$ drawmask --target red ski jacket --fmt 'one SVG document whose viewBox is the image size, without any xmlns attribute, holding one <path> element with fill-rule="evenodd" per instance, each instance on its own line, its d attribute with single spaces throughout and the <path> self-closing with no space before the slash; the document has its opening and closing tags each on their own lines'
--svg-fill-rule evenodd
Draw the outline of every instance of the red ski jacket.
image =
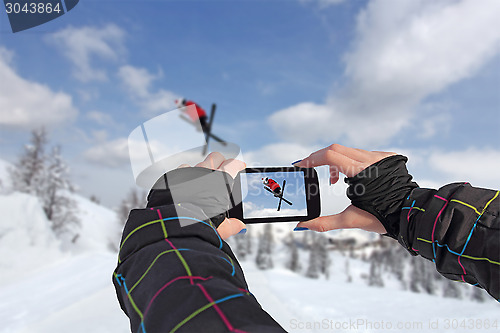
<svg viewBox="0 0 500 333">
<path fill-rule="evenodd" d="M 279 184 L 275 181 L 272 179 L 268 179 L 268 183 L 267 185 L 272 191 L 276 192 L 280 192 L 281 189 Z"/>
<path fill-rule="evenodd" d="M 200 118 L 204 116 L 206 117 L 206 113 L 204 109 L 199 106 L 199 105 L 192 101 L 188 101 L 184 104 L 187 106 L 194 105 L 195 107 L 196 112 L 191 108 L 186 108 L 186 111 L 188 115 L 193 121 L 197 121 Z"/>
</svg>

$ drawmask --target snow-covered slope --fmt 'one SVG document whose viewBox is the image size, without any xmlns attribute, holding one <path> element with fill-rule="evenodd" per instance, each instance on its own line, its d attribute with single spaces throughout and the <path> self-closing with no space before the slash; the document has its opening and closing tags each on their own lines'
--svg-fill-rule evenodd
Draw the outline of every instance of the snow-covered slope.
<svg viewBox="0 0 500 333">
<path fill-rule="evenodd" d="M 6 188 L 10 188 L 11 187 L 11 183 L 8 170 L 14 166 L 8 162 L 0 159 L 0 193 L 4 191 Z"/>
<path fill-rule="evenodd" d="M 476 331 L 464 329 L 458 326 L 464 319 L 466 324 L 472 324 L 478 327 L 489 322 L 491 331 L 497 331 L 491 326 L 494 322 L 499 327 L 498 313 L 500 306 L 492 299 L 484 303 L 453 299 L 414 293 L 393 288 L 368 287 L 359 277 L 351 283 L 346 283 L 342 270 L 344 261 L 333 259 L 335 263 L 330 271 L 332 277 L 327 280 L 323 278 L 315 280 L 304 277 L 286 270 L 279 262 L 276 269 L 265 271 L 258 270 L 252 261 L 242 263 L 250 290 L 256 297 L 266 311 L 270 314 L 289 332 L 459 332 Z M 353 273 L 357 270 L 363 268 L 354 266 Z M 458 325 L 454 329 L 452 325 Z"/>
<path fill-rule="evenodd" d="M 0 195 L 0 215 L 2 218 L 0 225 L 0 269 L 2 273 L 0 276 L 0 283 L 4 284 L 10 281 L 30 274 L 46 264 L 62 259 L 64 255 L 60 250 L 60 243 L 54 236 L 50 229 L 49 221 L 45 217 L 44 213 L 36 197 L 20 193 L 13 193 L 9 195 Z"/>
<path fill-rule="evenodd" d="M 0 333 L 55 333 L 78 332 L 109 333 L 129 331 L 128 320 L 119 308 L 111 281 L 111 275 L 116 263 L 116 253 L 110 250 L 110 244 L 118 243 L 120 225 L 116 219 L 115 213 L 84 198 L 73 195 L 78 204 L 82 227 L 79 238 L 70 251 L 61 251 L 61 245 L 54 237 L 38 201 L 35 197 L 19 193 L 4 194 L 0 195 L 0 321 Z M 292 230 L 295 223 L 275 224 L 276 249 L 273 256 L 275 268 L 265 271 L 258 270 L 254 263 L 256 241 L 254 238 L 254 254 L 241 263 L 250 289 L 265 309 L 289 332 L 455 332 L 475 331 L 452 326 L 461 324 L 463 319 L 467 319 L 465 325 L 485 325 L 488 320 L 492 332 L 494 323 L 498 326 L 498 312 L 500 305 L 490 298 L 483 303 L 412 293 L 400 289 L 395 281 L 387 279 L 385 288 L 368 287 L 362 276 L 368 272 L 368 264 L 355 259 L 351 260 L 350 268 L 353 282 L 346 283 L 345 258 L 339 252 L 331 253 L 330 279 L 310 279 L 284 268 L 287 254 L 280 242 Z M 361 231 L 351 231 L 348 236 L 344 232 L 330 233 L 331 237 L 353 237 L 362 240 L 373 236 Z M 300 249 L 300 258 L 305 267 L 309 255 L 308 251 Z M 253 226 L 248 234 L 255 238 L 263 226 Z"/>
<path fill-rule="evenodd" d="M 78 217 L 81 223 L 81 228 L 79 231 L 79 236 L 73 248 L 73 252 L 85 252 L 90 250 L 95 251 L 109 251 L 118 248 L 120 239 L 121 226 L 117 217 L 116 212 L 95 203 L 86 198 L 76 194 L 71 194 L 72 199 L 76 201 L 78 208 Z"/>
<path fill-rule="evenodd" d="M 128 321 L 119 308 L 111 281 L 112 272 L 116 264 L 116 252 L 112 250 L 118 246 L 121 226 L 117 220 L 116 213 L 76 194 L 70 195 L 77 205 L 77 215 L 81 223 L 77 240 L 67 248 L 56 238 L 44 213 L 39 200 L 35 196 L 12 191 L 7 170 L 9 163 L 0 160 L 0 180 L 3 186 L 0 193 L 0 291 L 0 332 L 75 332 L 79 329 L 83 332 L 124 332 L 128 330 Z"/>
</svg>

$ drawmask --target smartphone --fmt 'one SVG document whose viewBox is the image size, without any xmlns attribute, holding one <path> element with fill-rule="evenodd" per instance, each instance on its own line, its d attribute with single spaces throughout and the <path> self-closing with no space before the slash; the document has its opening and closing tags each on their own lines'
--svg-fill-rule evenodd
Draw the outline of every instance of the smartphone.
<svg viewBox="0 0 500 333">
<path fill-rule="evenodd" d="M 314 168 L 282 167 L 255 167 L 245 169 L 238 174 L 235 180 L 231 197 L 232 207 L 229 211 L 229 217 L 237 218 L 246 223 L 258 223 L 304 221 L 318 217 L 320 213 L 320 196 L 318 176 Z"/>
</svg>

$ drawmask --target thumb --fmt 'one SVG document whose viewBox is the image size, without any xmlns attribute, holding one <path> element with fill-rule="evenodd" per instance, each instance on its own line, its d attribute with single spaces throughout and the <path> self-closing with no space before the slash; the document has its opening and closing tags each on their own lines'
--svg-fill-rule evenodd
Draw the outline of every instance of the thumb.
<svg viewBox="0 0 500 333">
<path fill-rule="evenodd" d="M 344 211 L 338 214 L 327 216 L 317 218 L 309 221 L 301 222 L 295 227 L 300 228 L 308 228 L 308 229 L 321 232 L 338 229 L 354 228 L 358 228 L 366 231 L 375 232 L 382 234 L 386 233 L 386 231 L 382 224 L 376 217 L 371 214 L 352 205 L 349 205 Z"/>
<path fill-rule="evenodd" d="M 243 222 L 238 219 L 234 218 L 227 218 L 218 226 L 217 230 L 222 239 L 226 239 L 233 235 L 237 234 L 244 229 L 246 230 L 246 226 Z"/>
<path fill-rule="evenodd" d="M 303 222 L 299 222 L 295 228 L 306 228 L 310 230 L 321 232 L 338 229 L 350 228 L 349 218 L 349 214 L 347 214 L 345 210 L 341 213 L 337 214 L 328 216 L 324 216 L 320 217 L 307 221 Z"/>
</svg>

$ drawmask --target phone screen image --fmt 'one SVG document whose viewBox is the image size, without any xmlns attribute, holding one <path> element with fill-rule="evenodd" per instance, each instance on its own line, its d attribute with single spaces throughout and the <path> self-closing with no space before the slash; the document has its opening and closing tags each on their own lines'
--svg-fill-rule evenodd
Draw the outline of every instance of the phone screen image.
<svg viewBox="0 0 500 333">
<path fill-rule="evenodd" d="M 247 219 L 256 218 L 298 216 L 308 216 L 307 207 L 304 173 L 303 171 L 286 172 L 278 171 L 276 172 L 268 172 L 246 173 L 241 173 L 241 182 L 242 192 L 247 194 L 242 200 L 243 218 Z"/>
</svg>

